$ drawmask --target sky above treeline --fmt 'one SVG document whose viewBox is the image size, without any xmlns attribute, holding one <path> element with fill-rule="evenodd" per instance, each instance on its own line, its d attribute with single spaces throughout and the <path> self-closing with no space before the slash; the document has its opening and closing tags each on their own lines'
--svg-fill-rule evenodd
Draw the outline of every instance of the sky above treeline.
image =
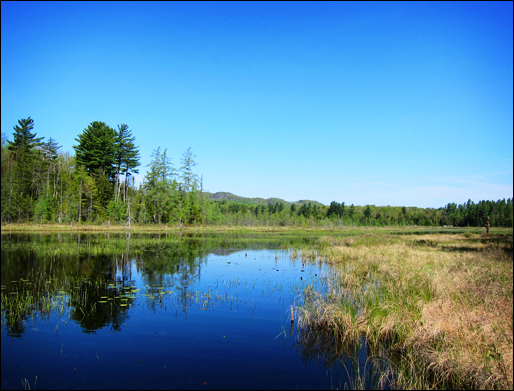
<svg viewBox="0 0 514 391">
<path fill-rule="evenodd" d="M 190 146 L 196 156 L 196 173 L 203 177 L 204 191 L 224 191 L 247 197 L 277 197 L 290 201 L 309 199 L 328 204 L 333 200 L 347 204 L 440 207 L 450 202 L 496 200 L 513 196 L 513 2 L 502 2 L 190 2 L 1 2 L 1 131 L 10 141 L 18 119 L 32 117 L 37 137 L 54 138 L 62 147 L 61 151 L 74 154 L 75 139 L 92 121 L 102 121 L 115 129 L 124 122 L 130 128 L 142 155 L 137 181 L 141 183 L 154 148 L 165 148 L 177 169 L 183 152 Z"/>
</svg>

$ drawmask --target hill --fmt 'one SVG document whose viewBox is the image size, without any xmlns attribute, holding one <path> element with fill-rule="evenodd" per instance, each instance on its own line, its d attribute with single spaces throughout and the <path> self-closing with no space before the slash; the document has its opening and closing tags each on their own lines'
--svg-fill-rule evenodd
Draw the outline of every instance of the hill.
<svg viewBox="0 0 514 391">
<path fill-rule="evenodd" d="M 310 203 L 313 205 L 324 206 L 323 204 L 317 201 L 307 200 L 301 200 L 292 202 L 286 201 L 282 199 L 273 197 L 266 199 L 257 197 L 251 198 L 244 197 L 238 196 L 228 192 L 219 192 L 213 193 L 205 192 L 204 194 L 208 195 L 208 198 L 212 200 L 223 200 L 250 205 L 266 205 L 271 204 L 282 203 L 289 206 L 293 204 L 299 206 Z"/>
</svg>

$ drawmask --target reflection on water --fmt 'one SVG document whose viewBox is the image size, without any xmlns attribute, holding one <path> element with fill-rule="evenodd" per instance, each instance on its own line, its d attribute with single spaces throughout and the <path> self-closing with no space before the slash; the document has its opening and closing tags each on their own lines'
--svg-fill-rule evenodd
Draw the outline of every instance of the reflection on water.
<svg viewBox="0 0 514 391">
<path fill-rule="evenodd" d="M 349 379 L 349 388 L 354 389 L 389 389 L 393 383 L 393 371 L 389 361 L 387 351 L 382 347 L 377 350 L 370 347 L 363 336 L 360 336 L 358 344 L 353 344 L 343 343 L 330 333 L 311 330 L 307 328 L 303 328 L 299 334 L 296 343 L 296 347 L 302 358 L 306 364 L 312 362 L 332 368 L 338 365 L 342 365 L 348 373 L 354 374 Z"/>
<path fill-rule="evenodd" d="M 19 388 L 20 380 L 38 378 L 39 388 L 264 388 L 300 388 L 309 389 L 350 388 L 358 385 L 387 387 L 380 374 L 387 370 L 387 361 L 378 362 L 363 340 L 359 346 L 342 346 L 325 334 L 304 333 L 291 325 L 291 307 L 302 304 L 302 293 L 307 285 L 322 286 L 321 275 L 329 271 L 326 266 L 295 256 L 290 258 L 286 249 L 314 240 L 310 236 L 222 235 L 90 235 L 78 234 L 22 235 L 2 235 L 2 388 Z"/>
</svg>

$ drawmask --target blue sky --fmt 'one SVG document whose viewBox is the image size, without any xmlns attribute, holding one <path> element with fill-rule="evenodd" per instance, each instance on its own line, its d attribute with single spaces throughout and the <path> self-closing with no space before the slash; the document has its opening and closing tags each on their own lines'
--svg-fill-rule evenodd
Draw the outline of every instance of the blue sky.
<svg viewBox="0 0 514 391">
<path fill-rule="evenodd" d="M 36 135 L 55 138 L 65 152 L 74 153 L 75 138 L 93 121 L 102 121 L 116 129 L 118 124 L 128 124 L 142 155 L 139 180 L 143 177 L 153 149 L 166 147 L 177 169 L 183 152 L 190 146 L 196 155 L 196 173 L 202 175 L 205 191 L 227 191 L 245 197 L 278 197 L 290 201 L 309 199 L 328 204 L 334 200 L 348 204 L 441 207 L 448 203 L 513 197 L 513 2 L 372 3 L 330 2 L 183 3 L 171 2 L 1 2 L 1 131 L 12 141 L 13 126 L 22 118 L 33 117 Z"/>
</svg>

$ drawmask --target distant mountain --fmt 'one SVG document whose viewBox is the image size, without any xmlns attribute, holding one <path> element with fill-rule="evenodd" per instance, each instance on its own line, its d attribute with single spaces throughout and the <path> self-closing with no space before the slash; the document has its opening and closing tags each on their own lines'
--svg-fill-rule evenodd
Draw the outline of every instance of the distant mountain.
<svg viewBox="0 0 514 391">
<path fill-rule="evenodd" d="M 214 193 L 204 192 L 204 194 L 208 195 L 208 198 L 212 200 L 226 200 L 226 201 L 239 203 L 251 205 L 264 205 L 280 203 L 287 205 L 295 204 L 301 206 L 301 205 L 310 203 L 313 205 L 323 206 L 325 205 L 317 201 L 307 200 L 302 200 L 291 202 L 278 198 L 274 198 L 274 197 L 266 199 L 256 197 L 254 198 L 250 198 L 238 196 L 228 192 L 218 192 Z"/>
</svg>

